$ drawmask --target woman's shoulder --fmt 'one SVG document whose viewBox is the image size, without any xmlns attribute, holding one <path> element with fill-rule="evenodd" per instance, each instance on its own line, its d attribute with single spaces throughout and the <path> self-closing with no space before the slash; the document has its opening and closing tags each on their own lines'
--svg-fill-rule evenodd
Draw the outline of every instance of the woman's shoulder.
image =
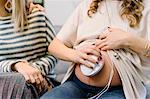
<svg viewBox="0 0 150 99">
<path fill-rule="evenodd" d="M 147 16 L 150 16 L 150 4 L 149 0 L 144 0 L 143 2 L 144 8 L 143 15 L 145 16 L 149 15 Z"/>
<path fill-rule="evenodd" d="M 82 0 L 78 3 L 80 4 L 76 7 L 79 7 L 81 11 L 82 10 L 85 8 L 89 7 L 89 6 L 93 0 Z"/>
<path fill-rule="evenodd" d="M 87 7 L 90 5 L 93 0 L 83 0 L 82 2 L 81 0 L 81 5 Z"/>
<path fill-rule="evenodd" d="M 79 11 L 83 14 L 87 14 L 87 12 L 91 4 L 91 2 L 94 0 L 81 0 L 81 1 L 78 6 L 79 7 L 77 7 Z"/>
<path fill-rule="evenodd" d="M 34 18 L 39 18 L 44 17 L 42 18 L 46 17 L 46 16 L 45 12 L 41 11 L 40 10 L 35 8 L 34 10 L 33 8 L 33 10 L 28 16 L 29 19 Z"/>
<path fill-rule="evenodd" d="M 92 2 L 94 0 L 82 0 L 81 2 L 85 4 L 88 4 Z"/>
<path fill-rule="evenodd" d="M 150 4 L 149 0 L 144 0 L 143 3 L 144 7 L 148 9 L 150 8 Z"/>
</svg>

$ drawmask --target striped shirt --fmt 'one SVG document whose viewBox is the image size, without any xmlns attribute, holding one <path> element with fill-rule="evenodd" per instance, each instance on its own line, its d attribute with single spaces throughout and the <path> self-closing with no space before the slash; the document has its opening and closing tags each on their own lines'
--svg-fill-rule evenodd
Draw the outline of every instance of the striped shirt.
<svg viewBox="0 0 150 99">
<path fill-rule="evenodd" d="M 12 72 L 11 66 L 15 63 L 21 61 L 28 61 L 31 65 L 32 66 L 38 69 L 42 72 L 43 75 L 53 78 L 55 77 L 54 72 L 54 67 L 57 62 L 57 59 L 48 53 L 48 46 L 49 44 L 53 39 L 55 35 L 55 33 L 52 25 L 50 21 L 46 17 L 44 12 L 36 11 L 35 10 L 32 14 L 28 15 L 28 29 L 26 29 L 22 32 L 16 32 L 15 33 L 14 24 L 11 19 L 11 16 L 7 17 L 0 17 L 0 72 Z"/>
</svg>

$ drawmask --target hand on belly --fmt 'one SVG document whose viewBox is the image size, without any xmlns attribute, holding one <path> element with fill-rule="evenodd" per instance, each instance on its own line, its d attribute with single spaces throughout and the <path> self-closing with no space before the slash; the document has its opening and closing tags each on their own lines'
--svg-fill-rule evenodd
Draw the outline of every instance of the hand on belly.
<svg viewBox="0 0 150 99">
<path fill-rule="evenodd" d="M 100 72 L 104 65 L 104 61 L 101 57 L 101 56 L 98 57 L 94 55 L 89 56 L 92 58 L 94 58 L 92 59 L 99 61 L 97 63 L 93 63 L 89 61 L 85 61 L 90 64 L 93 68 L 90 68 L 86 66 L 81 64 L 80 67 L 82 74 L 84 74 L 86 76 L 93 76 Z"/>
<path fill-rule="evenodd" d="M 105 63 L 102 69 L 99 73 L 94 76 L 90 76 L 88 77 L 84 75 L 83 74 L 80 69 L 80 67 L 78 64 L 75 69 L 75 73 L 79 80 L 85 83 L 86 84 L 94 86 L 101 87 L 105 86 L 108 82 L 110 74 L 111 69 L 110 64 L 111 61 L 107 53 L 103 51 L 104 52 L 100 52 L 102 53 L 102 58 L 103 58 Z M 118 73 L 115 67 L 114 68 L 114 73 L 113 78 L 111 84 L 113 86 L 121 85 L 121 81 Z"/>
</svg>

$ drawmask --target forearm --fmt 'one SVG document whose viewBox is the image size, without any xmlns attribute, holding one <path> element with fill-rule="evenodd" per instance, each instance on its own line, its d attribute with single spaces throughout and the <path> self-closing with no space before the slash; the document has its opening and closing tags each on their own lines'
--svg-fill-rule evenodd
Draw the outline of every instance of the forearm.
<svg viewBox="0 0 150 99">
<path fill-rule="evenodd" d="M 46 55 L 42 57 L 35 61 L 32 61 L 30 62 L 31 66 L 32 66 L 36 68 L 41 71 L 43 75 L 49 75 L 49 74 L 53 75 L 55 73 L 53 73 L 55 66 L 57 62 L 57 60 L 54 56 L 46 54 Z"/>
<path fill-rule="evenodd" d="M 73 55 L 75 54 L 75 50 L 72 49 L 65 46 L 61 41 L 56 38 L 51 42 L 51 44 L 50 44 L 48 49 L 50 53 L 51 54 L 58 58 L 66 61 L 70 61 L 73 62 Z"/>
<path fill-rule="evenodd" d="M 25 60 L 17 59 L 19 60 L 4 60 L 0 62 L 0 72 L 13 72 L 14 68 L 14 65 L 19 62 L 23 61 L 27 61 Z"/>
<path fill-rule="evenodd" d="M 147 57 L 150 57 L 150 46 L 149 48 L 150 44 L 150 41 L 144 39 L 139 37 L 134 36 L 128 39 L 128 48 L 129 48 L 138 53 L 139 54 L 141 54 Z"/>
</svg>

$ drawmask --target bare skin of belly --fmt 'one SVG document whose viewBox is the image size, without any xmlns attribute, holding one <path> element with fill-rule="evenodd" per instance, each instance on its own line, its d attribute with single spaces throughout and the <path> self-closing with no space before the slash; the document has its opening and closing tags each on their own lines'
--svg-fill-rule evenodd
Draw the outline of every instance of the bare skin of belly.
<svg viewBox="0 0 150 99">
<path fill-rule="evenodd" d="M 108 82 L 110 75 L 111 70 L 110 63 L 111 61 L 107 53 L 103 51 L 104 52 L 101 52 L 103 60 L 104 58 L 105 63 L 103 68 L 99 73 L 94 76 L 88 77 L 84 75 L 83 74 L 80 69 L 80 66 L 78 65 L 76 65 L 75 70 L 75 74 L 80 81 L 88 85 L 99 87 L 104 87 Z M 121 81 L 118 73 L 115 67 L 114 68 L 114 74 L 112 79 L 111 86 L 117 86 L 121 85 Z"/>
</svg>

